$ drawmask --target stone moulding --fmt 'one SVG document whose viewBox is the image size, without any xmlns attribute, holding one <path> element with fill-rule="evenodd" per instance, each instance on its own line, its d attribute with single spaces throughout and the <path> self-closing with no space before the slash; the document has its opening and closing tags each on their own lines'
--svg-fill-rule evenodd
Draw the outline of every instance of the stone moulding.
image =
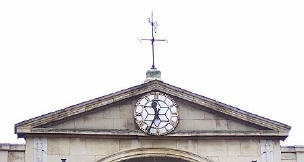
<svg viewBox="0 0 304 162">
<path fill-rule="evenodd" d="M 155 136 L 148 135 L 140 131 L 136 130 L 131 130 L 109 129 L 105 130 L 97 129 L 66 129 L 44 128 L 32 128 L 27 130 L 22 130 L 28 135 L 43 135 L 47 136 L 49 135 L 54 136 L 58 135 L 63 136 L 61 135 L 70 136 L 75 136 L 79 137 L 86 136 L 102 138 L 103 137 L 109 137 L 113 138 L 118 137 L 131 138 L 129 139 L 143 137 L 154 138 Z M 288 132 L 281 131 L 267 130 L 242 131 L 217 130 L 205 130 L 203 131 L 180 132 L 176 132 L 163 136 L 157 136 L 157 138 L 182 138 L 180 137 L 189 138 L 188 137 L 201 139 L 213 137 L 212 138 L 251 138 L 253 137 L 258 138 L 278 139 L 287 138 Z"/>
<path fill-rule="evenodd" d="M 25 150 L 25 144 L 18 144 L 4 143 L 0 143 L 0 151 L 9 151 L 24 152 Z"/>
<path fill-rule="evenodd" d="M 178 159 L 182 159 L 186 161 L 193 162 L 215 162 L 205 157 L 204 157 L 185 151 L 173 149 L 165 148 L 136 148 L 138 149 L 133 149 L 119 152 L 101 159 L 96 162 L 117 162 L 126 160 L 139 158 L 144 157 L 166 157 Z"/>
<path fill-rule="evenodd" d="M 36 133 L 50 133 L 57 134 L 55 133 L 62 134 L 94 134 L 99 135 L 97 134 L 104 135 L 134 135 L 151 136 L 136 130 L 112 129 L 67 129 L 47 128 L 32 128 L 29 130 L 25 132 L 31 133 L 29 132 Z M 246 136 L 251 135 L 260 136 L 258 135 L 269 136 L 273 136 L 277 135 L 278 136 L 282 136 L 287 135 L 288 132 L 281 131 L 267 130 L 258 130 L 246 131 L 226 130 L 203 130 L 201 131 L 181 132 L 176 132 L 166 135 L 167 136 L 196 136 L 203 135 L 207 136 L 212 135 L 212 136 L 217 135 L 225 135 L 223 136 L 231 135 L 235 136 L 237 135 L 241 135 Z"/>
</svg>

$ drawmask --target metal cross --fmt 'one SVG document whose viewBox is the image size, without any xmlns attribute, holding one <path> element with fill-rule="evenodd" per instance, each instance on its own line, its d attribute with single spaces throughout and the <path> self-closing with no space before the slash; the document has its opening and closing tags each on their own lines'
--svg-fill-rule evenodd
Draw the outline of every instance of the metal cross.
<svg viewBox="0 0 304 162">
<path fill-rule="evenodd" d="M 151 70 L 152 69 L 157 69 L 155 68 L 154 59 L 154 42 L 157 41 L 164 41 L 168 42 L 167 41 L 166 39 L 155 39 L 154 34 L 155 33 L 156 35 L 157 31 L 157 26 L 158 26 L 156 21 L 153 21 L 153 11 L 151 14 L 151 18 L 148 18 L 149 23 L 151 24 L 152 34 L 152 38 L 150 39 L 140 39 L 140 41 L 144 40 L 147 41 L 151 41 L 152 49 L 152 55 L 153 61 Z"/>
</svg>

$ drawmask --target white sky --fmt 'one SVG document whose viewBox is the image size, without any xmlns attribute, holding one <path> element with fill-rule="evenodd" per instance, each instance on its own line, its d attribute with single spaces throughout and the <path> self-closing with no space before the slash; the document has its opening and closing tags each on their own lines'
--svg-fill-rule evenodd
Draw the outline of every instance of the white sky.
<svg viewBox="0 0 304 162">
<path fill-rule="evenodd" d="M 158 33 L 155 38 L 168 38 L 168 43 L 156 43 L 155 49 L 156 55 L 155 66 L 162 71 L 162 79 L 168 83 L 242 109 L 292 126 L 289 137 L 282 145 L 304 145 L 304 109 L 303 99 L 304 93 L 303 61 L 304 47 L 304 0 L 257 0 L 253 1 L 239 0 L 195 1 L 172 1 L 114 0 L 102 1 L 98 0 L 86 1 L 72 0 L 74 1 L 61 0 L 43 1 L 1 0 L 0 5 L 0 143 L 20 143 L 25 141 L 18 140 L 14 132 L 14 124 L 59 109 L 143 83 L 145 79 L 145 72 L 151 67 L 152 61 L 151 47 L 149 42 L 138 43 L 137 38 L 150 38 L 150 27 L 147 19 L 153 10 L 155 19 L 158 23 Z"/>
</svg>

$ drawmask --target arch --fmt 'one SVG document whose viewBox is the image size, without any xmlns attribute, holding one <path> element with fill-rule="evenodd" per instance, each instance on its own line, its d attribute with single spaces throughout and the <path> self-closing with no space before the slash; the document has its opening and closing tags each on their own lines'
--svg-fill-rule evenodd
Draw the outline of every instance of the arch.
<svg viewBox="0 0 304 162">
<path fill-rule="evenodd" d="M 175 159 L 181 159 L 188 162 L 213 162 L 215 161 L 206 158 L 186 151 L 174 149 L 164 148 L 139 148 L 135 149 L 132 149 L 116 153 L 109 156 L 101 159 L 96 162 L 121 162 L 130 160 L 134 159 L 152 157 L 163 157 Z"/>
</svg>

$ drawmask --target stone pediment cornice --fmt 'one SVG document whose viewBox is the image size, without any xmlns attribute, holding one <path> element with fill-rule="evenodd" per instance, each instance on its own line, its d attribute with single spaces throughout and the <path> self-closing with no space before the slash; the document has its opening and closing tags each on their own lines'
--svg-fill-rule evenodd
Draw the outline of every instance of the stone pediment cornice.
<svg viewBox="0 0 304 162">
<path fill-rule="evenodd" d="M 102 108 L 108 105 L 113 104 L 126 99 L 147 93 L 153 91 L 160 91 L 198 105 L 202 106 L 215 112 L 220 113 L 239 120 L 267 129 L 277 131 L 282 131 L 287 132 L 292 128 L 285 124 L 272 120 L 250 113 L 237 108 L 217 101 L 206 97 L 169 84 L 158 80 L 154 80 L 149 82 L 129 88 L 113 93 L 84 102 L 53 112 L 49 113 L 15 124 L 15 133 L 18 134 L 27 133 L 34 128 L 54 122 L 58 121 L 84 113 L 91 111 L 97 108 Z"/>
<path fill-rule="evenodd" d="M 194 131 L 176 131 L 173 133 L 168 134 L 164 136 L 152 136 L 142 132 L 138 130 L 130 130 L 124 129 L 126 130 L 108 129 L 68 129 L 46 128 L 23 128 L 22 131 L 26 134 L 45 134 L 43 135 L 51 134 L 52 136 L 57 135 L 61 136 L 62 135 L 74 136 L 75 135 L 91 136 L 108 137 L 114 137 L 125 136 L 125 138 L 137 138 L 146 137 L 153 138 L 157 139 L 170 137 L 171 138 L 177 137 L 179 138 L 183 137 L 187 138 L 191 137 L 192 138 L 196 137 L 197 138 L 213 138 L 217 137 L 219 138 L 223 138 L 250 137 L 248 138 L 255 137 L 266 137 L 276 139 L 285 139 L 288 135 L 288 130 L 283 131 L 267 130 L 245 130 L 241 131 L 229 130 L 214 130 L 208 131 L 210 130 Z"/>
</svg>

